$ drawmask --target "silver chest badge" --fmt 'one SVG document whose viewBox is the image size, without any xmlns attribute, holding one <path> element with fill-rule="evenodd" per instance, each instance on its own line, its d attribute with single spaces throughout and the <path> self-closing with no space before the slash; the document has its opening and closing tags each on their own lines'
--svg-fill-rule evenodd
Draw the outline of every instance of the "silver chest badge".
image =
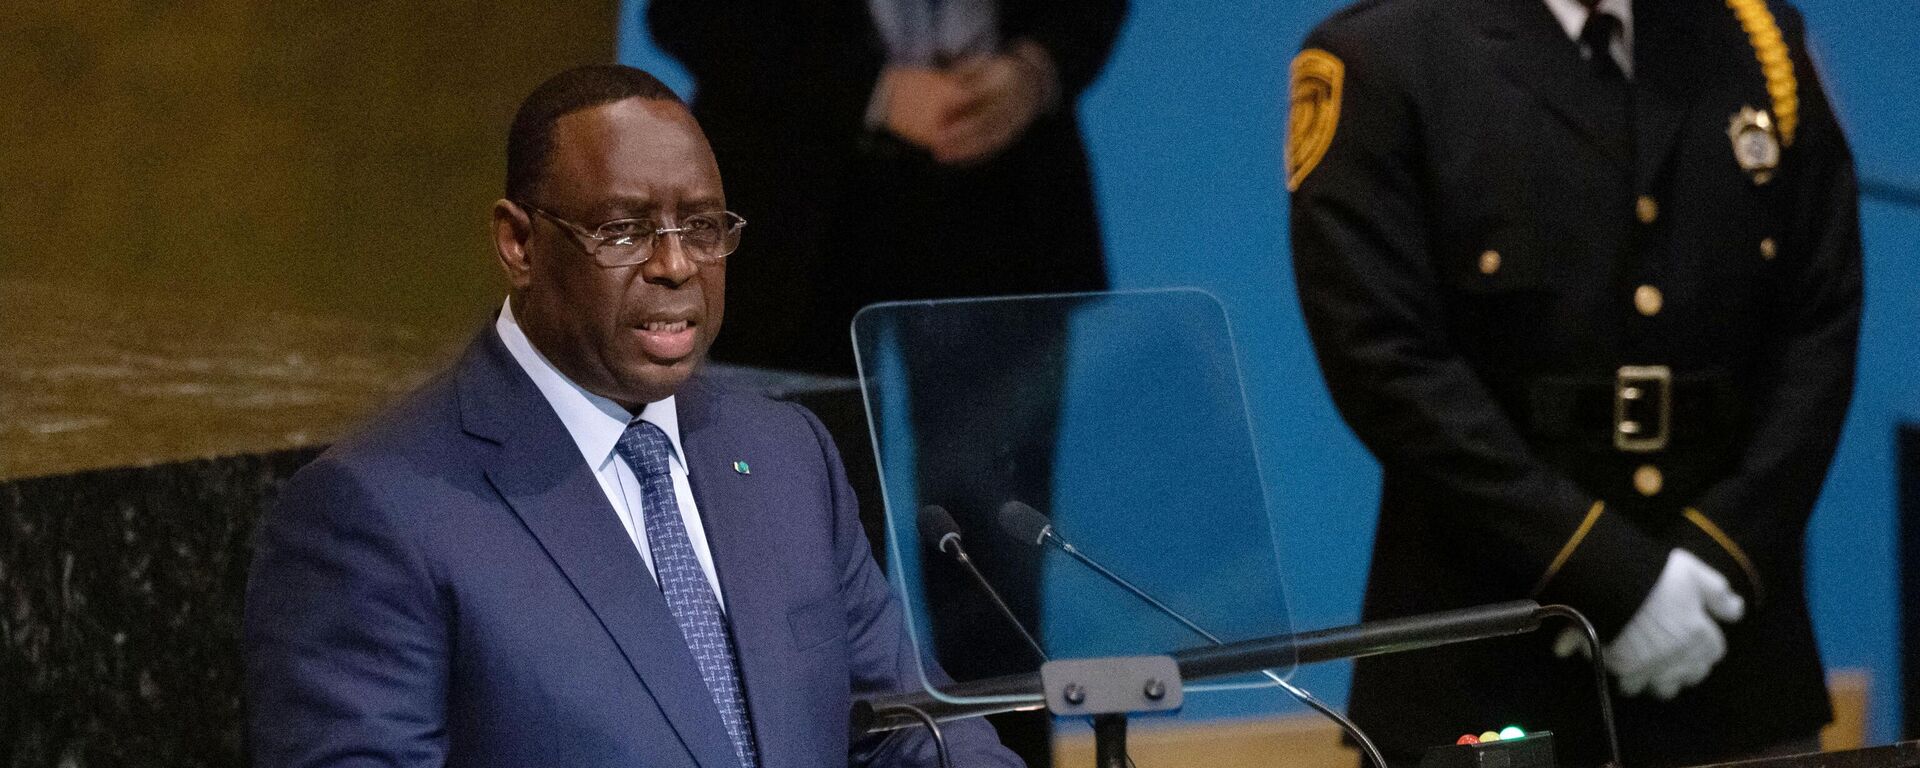
<svg viewBox="0 0 1920 768">
<path fill-rule="evenodd" d="M 1730 118 L 1728 133 L 1735 159 L 1756 185 L 1768 183 L 1778 167 L 1781 154 L 1781 145 L 1776 132 L 1774 120 L 1768 112 L 1744 105 L 1741 110 Z"/>
</svg>

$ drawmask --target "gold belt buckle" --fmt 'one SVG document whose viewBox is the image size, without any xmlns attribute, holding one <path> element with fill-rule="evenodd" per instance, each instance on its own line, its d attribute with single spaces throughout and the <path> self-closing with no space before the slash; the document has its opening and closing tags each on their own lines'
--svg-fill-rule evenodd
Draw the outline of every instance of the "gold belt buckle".
<svg viewBox="0 0 1920 768">
<path fill-rule="evenodd" d="M 1672 374 L 1670 367 L 1663 365 L 1640 366 L 1629 365 L 1619 367 L 1616 376 L 1614 407 L 1614 427 L 1613 442 L 1617 450 L 1633 453 L 1647 453 L 1663 450 L 1668 444 L 1670 435 Z"/>
</svg>

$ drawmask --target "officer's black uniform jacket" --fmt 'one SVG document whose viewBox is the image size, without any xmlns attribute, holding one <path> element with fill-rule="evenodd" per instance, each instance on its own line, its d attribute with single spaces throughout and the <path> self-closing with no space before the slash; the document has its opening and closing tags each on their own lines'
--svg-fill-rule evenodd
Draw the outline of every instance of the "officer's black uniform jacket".
<svg viewBox="0 0 1920 768">
<path fill-rule="evenodd" d="M 1747 618 L 1727 629 L 1729 651 L 1707 680 L 1669 703 L 1616 697 L 1628 764 L 1695 762 L 1810 735 L 1831 717 L 1803 592 L 1803 534 L 1841 429 L 1852 383 L 1861 298 L 1857 195 L 1849 152 L 1806 55 L 1800 16 L 1786 4 L 1766 3 L 1789 51 L 1797 94 L 1797 129 L 1772 178 L 1760 185 L 1737 164 L 1727 128 L 1742 107 L 1778 111 L 1749 33 L 1719 0 L 1635 2 L 1631 130 L 1609 131 L 1593 97 L 1600 82 L 1541 0 L 1389 0 L 1359 3 L 1328 20 L 1305 41 L 1345 65 L 1332 143 L 1292 195 L 1292 234 L 1299 297 L 1335 404 L 1384 467 L 1380 520 L 1364 613 L 1372 619 L 1527 597 L 1577 606 L 1611 639 L 1652 589 L 1671 548 L 1684 547 L 1723 573 L 1748 600 Z M 1357 668 L 1351 713 L 1390 752 L 1410 753 L 1508 723 L 1559 733 L 1564 766 L 1598 765 L 1601 754 L 1590 668 L 1550 655 L 1554 632 L 1362 661 Z M 1670 447 L 1655 453 L 1623 453 L 1612 446 L 1613 377 L 1621 365 L 1670 365 L 1676 384 Z M 1658 491 L 1648 496 L 1632 480 L 1647 465 L 1659 474 Z"/>
</svg>

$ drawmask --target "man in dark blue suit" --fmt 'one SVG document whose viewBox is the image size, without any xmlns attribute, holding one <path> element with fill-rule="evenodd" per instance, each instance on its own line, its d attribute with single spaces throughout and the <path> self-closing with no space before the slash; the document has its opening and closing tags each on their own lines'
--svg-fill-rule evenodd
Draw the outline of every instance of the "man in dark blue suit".
<svg viewBox="0 0 1920 768">
<path fill-rule="evenodd" d="M 717 165 L 699 126 L 672 92 L 638 69 L 598 65 L 564 72 L 539 87 L 517 113 L 509 140 L 508 196 L 492 208 L 493 241 L 513 290 L 497 321 L 444 373 L 295 476 L 263 526 L 247 595 L 246 638 L 252 748 L 258 765 L 723 766 L 934 765 L 932 741 L 919 732 L 850 741 L 847 714 L 853 697 L 917 686 L 919 672 L 898 604 L 870 555 L 838 454 L 821 424 L 802 408 L 719 387 L 695 374 L 723 319 L 725 263 L 745 222 L 726 211 Z M 979 721 L 946 726 L 956 765 L 1019 764 Z"/>
</svg>

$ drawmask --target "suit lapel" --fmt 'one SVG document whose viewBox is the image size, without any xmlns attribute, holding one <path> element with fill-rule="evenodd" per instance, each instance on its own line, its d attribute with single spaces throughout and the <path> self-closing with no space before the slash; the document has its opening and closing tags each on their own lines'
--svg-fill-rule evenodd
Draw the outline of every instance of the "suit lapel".
<svg viewBox="0 0 1920 768">
<path fill-rule="evenodd" d="M 811 740 L 810 693 L 788 682 L 795 653 L 788 617 L 787 588 L 781 565 L 786 561 L 778 536 L 784 522 L 775 518 L 779 501 L 759 494 L 755 476 L 735 471 L 733 461 L 754 458 L 743 433 L 725 430 L 716 425 L 713 397 L 706 384 L 697 379 L 675 396 L 689 475 L 721 584 L 761 758 L 762 768 L 800 767 L 808 763 L 808 756 L 769 746 L 807 743 Z"/>
<path fill-rule="evenodd" d="M 491 482 L 580 595 L 615 642 L 690 753 L 706 768 L 731 768 L 737 761 L 716 708 L 682 635 L 663 598 L 589 468 L 580 457 L 560 420 L 490 330 L 461 372 L 462 419 L 469 431 L 503 445 L 486 471 Z"/>
<path fill-rule="evenodd" d="M 1618 161 L 1624 170 L 1631 160 L 1621 153 L 1619 137 L 1611 135 L 1592 107 L 1598 100 L 1597 86 L 1587 74 L 1586 63 L 1580 56 L 1578 46 L 1569 38 L 1544 3 L 1539 0 L 1481 0 L 1485 7 L 1476 16 L 1488 53 L 1503 76 L 1539 101 L 1547 110 L 1606 155 Z"/>
</svg>

